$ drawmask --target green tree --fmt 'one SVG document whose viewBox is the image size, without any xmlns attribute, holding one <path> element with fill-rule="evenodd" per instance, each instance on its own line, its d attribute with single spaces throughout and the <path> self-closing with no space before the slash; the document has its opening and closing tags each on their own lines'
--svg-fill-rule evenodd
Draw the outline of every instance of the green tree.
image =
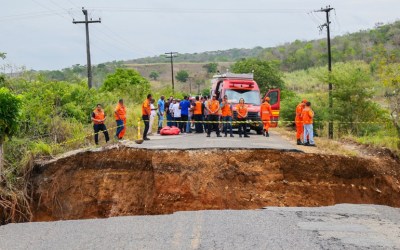
<svg viewBox="0 0 400 250">
<path fill-rule="evenodd" d="M 101 90 L 108 91 L 112 91 L 118 89 L 125 89 L 125 88 L 130 86 L 148 84 L 148 81 L 140 75 L 140 73 L 133 69 L 124 69 L 118 68 L 120 69 L 116 69 L 116 72 L 112 74 L 107 75 L 107 76 L 104 83 L 101 88 Z"/>
<path fill-rule="evenodd" d="M 275 63 L 253 58 L 244 59 L 237 62 L 231 66 L 232 72 L 237 73 L 247 73 L 254 72 L 254 79 L 258 84 L 260 88 L 262 95 L 267 89 L 276 88 L 284 89 L 284 83 L 282 79 L 282 73 L 278 69 L 277 65 Z"/>
<path fill-rule="evenodd" d="M 2 178 L 3 166 L 4 162 L 3 147 L 4 142 L 7 137 L 9 138 L 13 136 L 17 132 L 19 125 L 19 121 L 21 106 L 21 97 L 17 96 L 13 94 L 6 88 L 0 88 L 0 179 Z"/>
<path fill-rule="evenodd" d="M 152 71 L 149 75 L 150 78 L 156 81 L 157 80 L 159 76 L 159 72 L 155 71 Z"/>
<path fill-rule="evenodd" d="M 183 83 L 184 83 L 188 80 L 189 76 L 188 72 L 184 70 L 179 70 L 181 71 L 178 71 L 175 77 L 176 79 L 177 80 Z"/>
<path fill-rule="evenodd" d="M 388 63 L 382 63 L 380 73 L 380 77 L 383 84 L 386 90 L 385 93 L 385 97 L 389 105 L 391 119 L 393 124 L 396 129 L 397 135 L 397 140 L 398 138 L 397 145 L 398 149 L 400 149 L 400 90 L 400 64 L 398 63 L 386 64 Z"/>
<path fill-rule="evenodd" d="M 208 88 L 204 88 L 201 92 L 202 96 L 210 96 L 210 89 Z"/>
<path fill-rule="evenodd" d="M 2 74 L 0 74 L 0 87 L 3 87 L 5 84 L 5 79 L 6 79 L 4 75 Z M 0 58 L 4 60 L 6 57 L 6 53 L 0 52 Z"/>
<path fill-rule="evenodd" d="M 208 64 L 203 65 L 203 69 L 204 67 L 207 71 L 207 73 L 215 73 L 217 72 L 218 64 L 219 63 L 212 62 L 210 63 L 206 63 Z"/>
<path fill-rule="evenodd" d="M 381 121 L 385 119 L 385 112 L 380 108 L 378 104 L 372 101 L 374 94 L 374 90 L 371 83 L 372 81 L 369 65 L 361 62 L 355 62 L 351 63 L 336 63 L 332 73 L 325 71 L 323 79 L 324 82 L 331 82 L 334 87 L 332 95 L 333 97 L 333 111 L 331 114 L 336 122 L 338 121 L 340 125 L 339 129 L 341 133 L 348 133 L 359 136 L 363 136 L 370 133 L 375 132 L 379 129 L 378 125 L 373 123 L 369 124 L 364 122 L 377 121 Z"/>
</svg>

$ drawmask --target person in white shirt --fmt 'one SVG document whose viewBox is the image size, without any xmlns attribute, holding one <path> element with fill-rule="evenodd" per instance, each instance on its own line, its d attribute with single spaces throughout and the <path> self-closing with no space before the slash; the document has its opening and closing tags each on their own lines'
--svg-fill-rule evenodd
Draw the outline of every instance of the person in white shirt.
<svg viewBox="0 0 400 250">
<path fill-rule="evenodd" d="M 149 127 L 148 135 L 153 135 L 152 130 L 152 128 L 156 114 L 156 110 L 157 110 L 154 105 L 155 99 L 152 99 L 150 103 L 151 112 L 150 116 L 150 120 Z"/>
<path fill-rule="evenodd" d="M 181 118 L 181 111 L 179 103 L 180 103 L 180 102 L 179 98 L 173 105 L 172 110 L 173 108 L 173 115 L 175 123 L 175 126 L 181 129 L 182 125 Z"/>
<path fill-rule="evenodd" d="M 173 107 L 176 102 L 176 99 L 172 99 L 168 109 L 169 109 L 169 111 L 171 118 L 171 122 L 169 126 L 172 127 L 172 126 L 176 126 L 175 122 L 174 121 L 174 111 Z"/>
</svg>

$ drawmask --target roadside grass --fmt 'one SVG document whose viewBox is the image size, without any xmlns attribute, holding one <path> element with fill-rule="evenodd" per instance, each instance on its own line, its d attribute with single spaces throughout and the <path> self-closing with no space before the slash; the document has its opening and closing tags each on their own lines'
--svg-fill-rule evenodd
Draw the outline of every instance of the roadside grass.
<svg viewBox="0 0 400 250">
<path fill-rule="evenodd" d="M 352 136 L 348 136 L 347 138 L 361 144 L 371 146 L 378 148 L 386 148 L 390 150 L 395 154 L 399 156 L 400 156 L 400 149 L 397 148 L 398 142 L 399 144 L 400 139 L 395 136 L 391 136 L 379 134 L 376 135 L 359 137 Z"/>
<path fill-rule="evenodd" d="M 301 150 L 307 153 L 317 153 L 335 155 L 353 156 L 357 156 L 360 154 L 355 150 L 350 149 L 344 146 L 342 142 L 334 140 L 330 140 L 325 137 L 314 137 L 315 142 L 318 147 L 308 147 L 300 145 L 301 146 L 297 146 L 299 150 Z M 272 129 L 279 133 L 294 144 L 296 144 L 296 132 L 294 128 L 290 127 L 281 127 L 277 126 L 279 127 Z"/>
</svg>

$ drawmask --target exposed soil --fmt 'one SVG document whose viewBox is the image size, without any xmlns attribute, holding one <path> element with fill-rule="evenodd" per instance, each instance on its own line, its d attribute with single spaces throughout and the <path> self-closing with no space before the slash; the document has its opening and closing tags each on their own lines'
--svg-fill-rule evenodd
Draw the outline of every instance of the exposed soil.
<svg viewBox="0 0 400 250">
<path fill-rule="evenodd" d="M 32 183 L 34 221 L 44 221 L 66 219 L 101 218 L 113 216 L 130 215 L 163 214 L 186 210 L 219 209 L 253 209 L 268 206 L 322 206 L 345 203 L 379 204 L 400 207 L 400 185 L 399 181 L 400 163 L 395 159 L 378 160 L 344 156 L 324 155 L 272 150 L 229 150 L 225 149 L 177 150 L 150 150 L 121 147 L 94 151 L 79 152 L 60 159 L 38 164 L 34 168 Z"/>
</svg>

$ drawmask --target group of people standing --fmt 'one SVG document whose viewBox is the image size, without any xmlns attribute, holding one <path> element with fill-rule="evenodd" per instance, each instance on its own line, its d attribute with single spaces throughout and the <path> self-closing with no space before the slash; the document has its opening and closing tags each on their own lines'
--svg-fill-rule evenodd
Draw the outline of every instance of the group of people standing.
<svg viewBox="0 0 400 250">
<path fill-rule="evenodd" d="M 150 140 L 148 137 L 149 130 L 153 123 L 156 115 L 156 109 L 154 105 L 154 100 L 151 94 L 148 94 L 147 97 L 143 103 L 141 112 L 142 114 L 142 120 L 144 121 L 145 127 L 143 133 L 143 140 Z M 103 132 L 106 142 L 110 141 L 109 135 L 107 129 L 105 125 L 106 116 L 101 104 L 97 104 L 95 109 L 92 113 L 91 119 L 93 123 L 95 144 L 98 145 L 98 136 L 99 132 Z M 124 104 L 124 100 L 120 99 L 114 110 L 114 116 L 116 123 L 116 129 L 115 140 L 122 140 L 125 134 L 126 130 L 126 107 Z M 162 120 L 158 121 L 162 124 Z"/>
<path fill-rule="evenodd" d="M 176 126 L 184 133 L 192 133 L 190 125 L 193 120 L 195 124 L 195 133 L 207 133 L 207 137 L 210 137 L 212 132 L 216 132 L 217 137 L 221 137 L 219 124 L 222 122 L 223 125 L 222 130 L 226 138 L 229 132 L 230 137 L 234 137 L 232 132 L 233 114 L 233 104 L 228 101 L 228 97 L 225 95 L 221 100 L 217 100 L 217 96 L 214 94 L 211 98 L 196 96 L 194 100 L 190 100 L 186 95 L 183 100 L 175 99 L 171 96 L 165 103 L 163 95 L 158 102 L 158 111 L 159 121 L 162 121 L 164 113 L 166 113 L 167 120 L 167 126 Z M 244 99 L 241 98 L 235 108 L 237 112 L 236 122 L 239 123 L 239 137 L 250 137 L 247 133 L 247 126 L 248 110 Z M 272 114 L 271 106 L 269 104 L 269 97 L 266 97 L 263 104 L 261 105 L 260 116 L 263 122 L 264 126 L 263 134 L 267 137 L 270 137 L 268 132 Z M 158 134 L 162 126 L 162 122 L 159 123 Z"/>
<path fill-rule="evenodd" d="M 95 144 L 98 145 L 98 134 L 102 131 L 105 137 L 106 142 L 110 141 L 109 135 L 107 129 L 105 125 L 106 115 L 101 105 L 102 104 L 98 104 L 97 103 L 95 111 L 94 109 L 92 113 L 91 119 L 93 123 Z M 114 116 L 116 123 L 117 126 L 115 138 L 119 140 L 122 140 L 126 130 L 126 107 L 125 107 L 123 99 L 120 99 L 114 111 Z"/>
<path fill-rule="evenodd" d="M 296 128 L 297 134 L 296 132 L 297 145 L 312 146 L 316 146 L 314 140 L 313 135 L 314 137 L 313 130 L 313 123 L 314 113 L 311 107 L 311 103 L 304 99 L 301 103 L 297 105 L 296 109 L 296 113 L 295 120 Z"/>
<path fill-rule="evenodd" d="M 196 96 L 194 100 L 190 100 L 186 95 L 183 100 L 175 99 L 171 96 L 166 102 L 164 96 L 161 96 L 157 103 L 157 107 L 154 106 L 155 101 L 149 93 L 142 104 L 142 119 L 144 123 L 143 140 L 149 140 L 148 135 L 152 130 L 152 126 L 157 115 L 158 117 L 158 128 L 157 133 L 160 133 L 164 123 L 164 117 L 167 117 L 167 126 L 175 126 L 179 128 L 182 133 L 192 133 L 191 128 L 191 121 L 195 121 L 195 133 L 206 133 L 209 138 L 214 130 L 217 137 L 221 137 L 219 125 L 223 124 L 222 131 L 226 138 L 229 132 L 230 137 L 234 137 L 232 132 L 233 114 L 233 104 L 229 102 L 228 98 L 226 95 L 219 101 L 215 94 L 210 98 Z M 305 100 L 296 107 L 297 144 L 314 146 L 312 121 L 314 114 L 310 106 L 312 104 Z M 117 126 L 115 137 L 118 140 L 122 140 L 126 130 L 126 109 L 123 99 L 120 99 L 114 111 L 114 116 Z M 92 120 L 94 124 L 95 139 L 95 143 L 98 144 L 98 132 L 103 131 L 107 143 L 110 139 L 105 124 L 106 116 L 100 104 L 98 104 L 92 115 Z M 248 138 L 247 129 L 247 125 L 248 109 L 244 99 L 241 98 L 235 108 L 237 113 L 236 122 L 238 123 L 239 137 L 243 137 Z M 272 111 L 269 97 L 265 97 L 260 108 L 260 117 L 263 124 L 263 135 L 269 138 L 269 129 L 272 115 Z M 302 133 L 307 142 L 303 138 L 304 144 L 301 140 Z"/>
</svg>

